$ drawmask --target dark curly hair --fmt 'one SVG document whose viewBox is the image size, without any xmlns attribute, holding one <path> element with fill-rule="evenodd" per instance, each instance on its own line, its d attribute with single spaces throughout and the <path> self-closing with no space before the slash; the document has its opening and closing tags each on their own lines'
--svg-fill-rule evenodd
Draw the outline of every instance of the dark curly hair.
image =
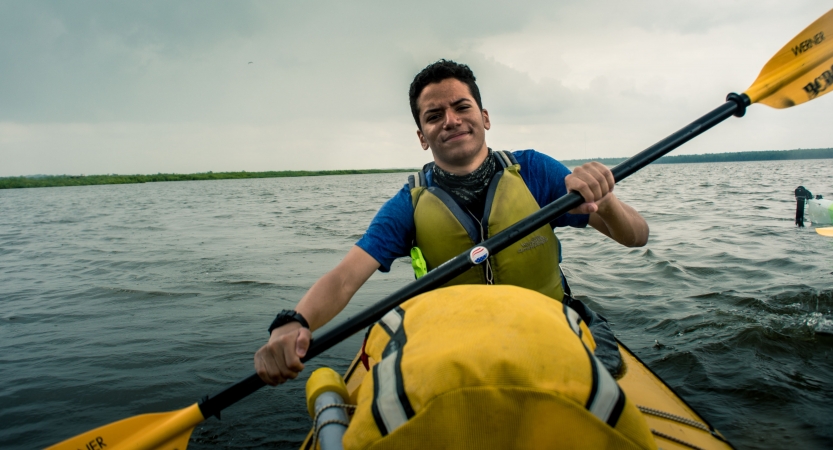
<svg viewBox="0 0 833 450">
<path fill-rule="evenodd" d="M 479 89 L 476 83 L 476 79 L 472 71 L 467 65 L 448 60 L 442 59 L 431 64 L 426 67 L 416 75 L 409 89 L 409 97 L 411 110 L 415 121 L 419 129 L 421 129 L 417 99 L 426 86 L 433 83 L 438 83 L 449 78 L 453 78 L 467 85 L 471 94 L 482 111 L 482 103 Z"/>
</svg>

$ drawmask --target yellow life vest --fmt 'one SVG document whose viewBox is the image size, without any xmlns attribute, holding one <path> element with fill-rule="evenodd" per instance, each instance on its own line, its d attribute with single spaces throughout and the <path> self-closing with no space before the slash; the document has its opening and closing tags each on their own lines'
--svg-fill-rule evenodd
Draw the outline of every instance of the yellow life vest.
<svg viewBox="0 0 833 450">
<path fill-rule="evenodd" d="M 477 218 L 458 204 L 449 194 L 436 186 L 426 186 L 424 171 L 409 177 L 409 186 L 413 205 L 416 234 L 416 245 L 422 251 L 429 271 L 541 209 L 520 174 L 520 166 L 510 152 L 495 152 L 496 158 L 503 168 L 495 174 L 488 189 L 483 218 Z M 559 265 L 559 244 L 551 226 L 546 225 L 495 255 L 490 255 L 487 262 L 472 268 L 449 282 L 446 286 L 465 284 L 508 284 L 527 288 L 561 301 L 564 295 Z"/>
<path fill-rule="evenodd" d="M 512 286 L 477 286 L 469 285 L 438 289 L 411 299 L 387 314 L 371 329 L 365 348 L 373 365 L 359 388 L 355 413 L 343 439 L 344 449 L 424 449 L 447 448 L 498 449 L 654 449 L 656 445 L 643 416 L 593 354 L 596 342 L 575 311 L 536 292 Z"/>
</svg>

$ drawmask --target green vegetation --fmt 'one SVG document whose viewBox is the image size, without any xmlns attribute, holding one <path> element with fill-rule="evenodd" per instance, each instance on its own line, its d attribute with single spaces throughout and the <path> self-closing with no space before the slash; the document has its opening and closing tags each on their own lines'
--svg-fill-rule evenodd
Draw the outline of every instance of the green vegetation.
<svg viewBox="0 0 833 450">
<path fill-rule="evenodd" d="M 189 174 L 124 175 L 107 175 L 71 176 L 67 175 L 26 177 L 14 177 L 0 178 L 0 189 L 40 187 L 74 186 L 112 184 L 124 184 L 171 181 L 208 180 L 259 178 L 294 177 L 361 174 L 408 172 L 413 172 L 418 169 L 365 169 L 362 170 L 295 171 L 239 172 L 212 172 Z"/>
<path fill-rule="evenodd" d="M 412 172 L 418 169 L 365 169 L 360 170 L 296 171 L 238 172 L 212 172 L 189 174 L 123 175 L 107 175 L 71 176 L 67 175 L 49 176 L 12 177 L 0 178 L 0 189 L 42 187 L 145 183 L 151 182 L 258 178 L 293 177 L 385 173 Z M 757 151 L 726 153 L 668 156 L 660 158 L 654 164 L 755 161 L 818 159 L 833 158 L 833 147 L 823 149 L 804 149 L 780 151 Z M 561 161 L 567 166 L 574 167 L 590 161 L 598 161 L 609 166 L 616 165 L 627 158 L 600 158 L 594 160 L 578 159 Z"/>
<path fill-rule="evenodd" d="M 833 148 L 822 148 L 820 149 L 803 149 L 779 151 L 756 151 L 687 155 L 664 156 L 652 164 L 660 164 L 699 163 L 716 162 L 732 162 L 755 161 L 786 160 L 821 159 L 828 159 L 833 158 Z M 578 159 L 561 161 L 569 167 L 578 166 L 590 161 L 597 161 L 609 166 L 613 166 L 626 160 L 628 158 L 600 158 L 598 159 Z"/>
</svg>

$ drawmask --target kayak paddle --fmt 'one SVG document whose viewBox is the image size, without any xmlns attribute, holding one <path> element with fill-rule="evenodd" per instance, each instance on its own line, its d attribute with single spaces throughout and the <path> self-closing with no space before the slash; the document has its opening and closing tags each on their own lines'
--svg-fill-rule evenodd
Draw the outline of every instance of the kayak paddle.
<svg viewBox="0 0 833 450">
<path fill-rule="evenodd" d="M 731 116 L 743 117 L 747 106 L 757 102 L 780 109 L 813 100 L 833 90 L 833 9 L 800 33 L 777 53 L 764 67 L 752 86 L 743 94 L 729 94 L 725 103 L 661 141 L 616 166 L 612 172 L 617 183 Z M 220 411 L 254 392 L 265 384 L 256 373 L 218 393 L 182 410 L 165 413 L 144 414 L 99 427 L 50 447 L 55 450 L 96 450 L 147 449 L 184 450 L 195 426 L 212 415 L 219 417 Z M 577 192 L 570 192 L 510 227 L 440 266 L 314 339 L 303 361 L 309 360 L 377 321 L 392 308 L 415 296 L 437 288 L 514 243 L 583 203 L 583 198 Z"/>
</svg>

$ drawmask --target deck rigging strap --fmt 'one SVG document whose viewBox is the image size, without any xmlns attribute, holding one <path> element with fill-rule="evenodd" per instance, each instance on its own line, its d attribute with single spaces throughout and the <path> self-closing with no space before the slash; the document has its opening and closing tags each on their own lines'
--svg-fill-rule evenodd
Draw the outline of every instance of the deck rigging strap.
<svg viewBox="0 0 833 450">
<path fill-rule="evenodd" d="M 659 410 L 639 405 L 636 406 L 642 413 L 655 416 L 680 423 L 702 430 L 714 435 L 714 430 L 710 427 L 694 420 L 679 416 Z M 655 435 L 662 438 L 691 448 L 697 450 L 703 450 L 702 448 L 678 438 L 661 432 L 651 428 L 651 432 Z"/>
<path fill-rule="evenodd" d="M 351 413 L 355 411 L 356 405 L 340 403 L 332 403 L 334 404 L 329 404 L 322 407 L 317 411 L 313 421 L 313 427 L 314 431 L 312 436 L 310 448 L 315 449 L 319 434 L 322 428 L 330 424 L 340 424 L 348 428 L 351 423 L 337 419 L 333 419 L 318 423 L 320 414 L 324 411 L 331 408 L 341 408 Z"/>
<path fill-rule="evenodd" d="M 710 433 L 713 432 L 711 428 L 697 421 L 679 416 L 655 409 L 637 405 L 638 408 L 641 412 L 674 421 L 688 425 Z"/>
<path fill-rule="evenodd" d="M 667 434 L 658 431 L 654 429 L 651 429 L 651 432 L 657 436 L 676 443 L 682 445 L 689 447 L 696 450 L 706 450 L 702 448 L 687 442 L 683 440 Z"/>
</svg>

